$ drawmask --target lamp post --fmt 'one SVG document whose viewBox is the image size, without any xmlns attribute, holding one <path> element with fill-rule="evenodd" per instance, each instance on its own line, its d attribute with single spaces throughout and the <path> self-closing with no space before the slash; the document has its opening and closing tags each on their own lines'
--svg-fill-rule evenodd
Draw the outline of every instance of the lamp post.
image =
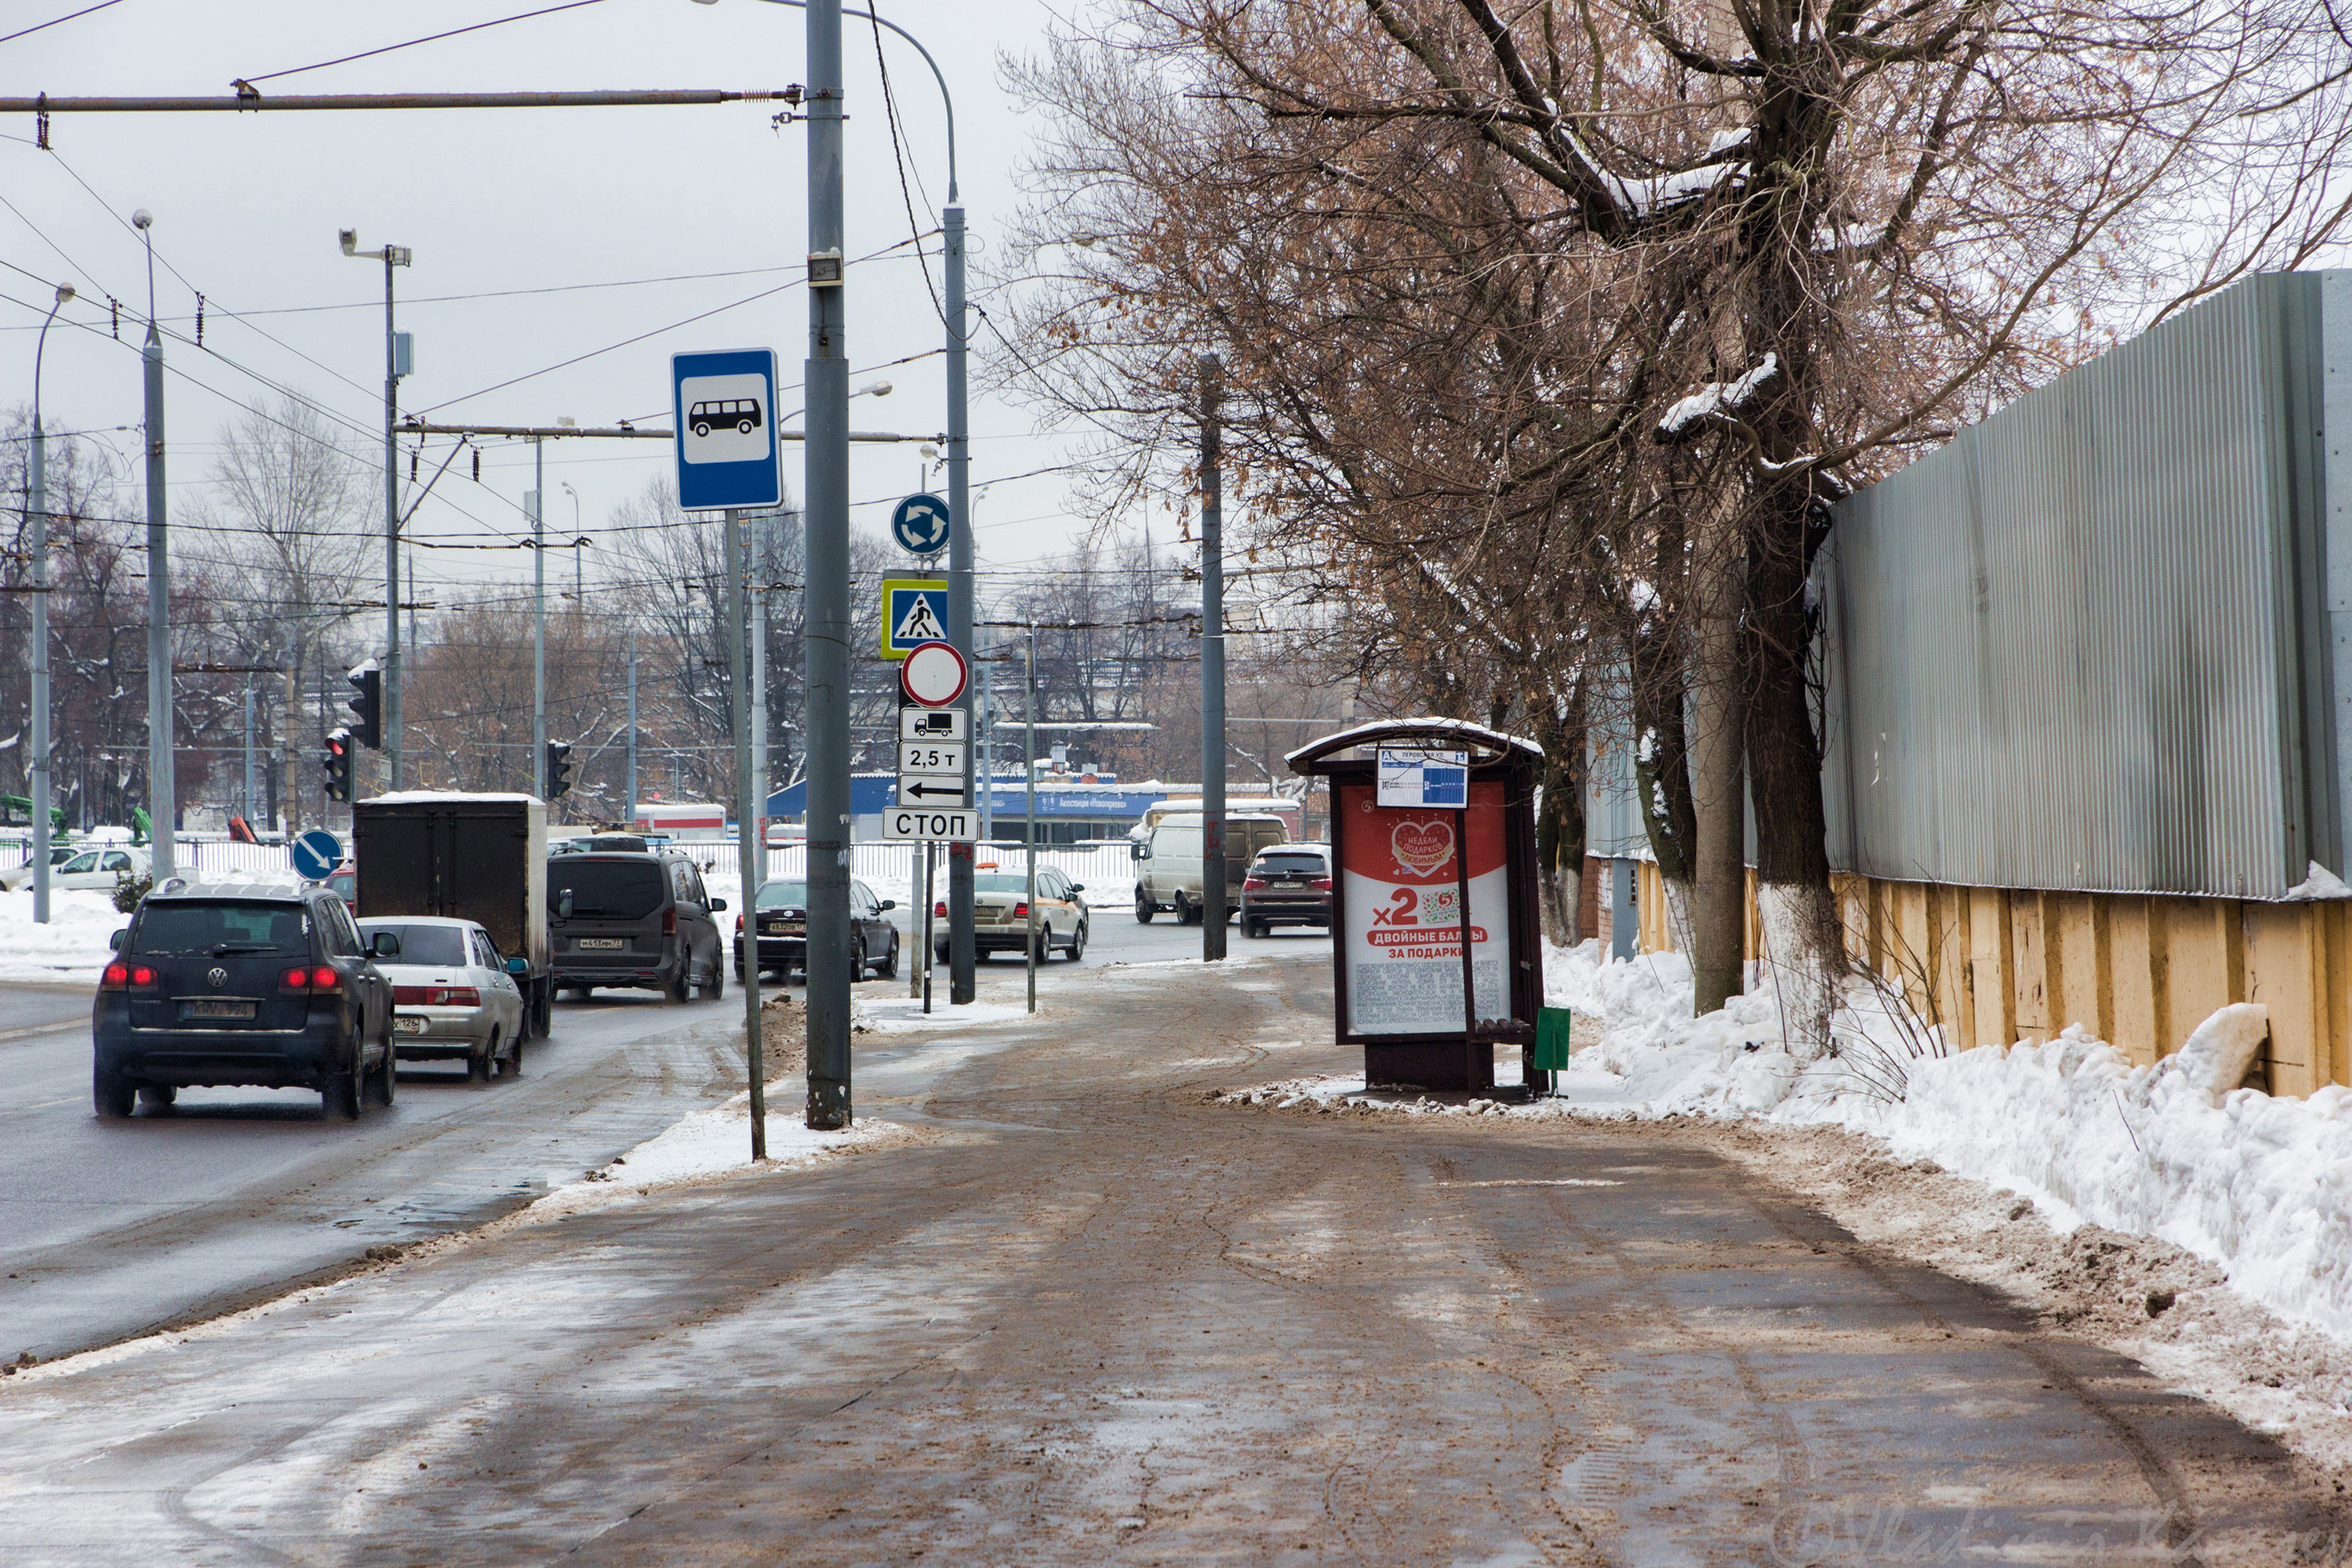
<svg viewBox="0 0 2352 1568">
<path fill-rule="evenodd" d="M 383 471 L 386 603 L 386 653 L 383 664 L 382 721 L 386 791 L 399 789 L 402 745 L 402 660 L 399 615 L 401 599 L 397 534 L 399 526 L 396 438 L 397 382 L 408 368 L 402 363 L 400 336 L 394 327 L 394 267 L 412 266 L 411 248 L 387 244 L 375 251 L 358 251 L 356 230 L 339 230 L 339 245 L 344 256 L 383 262 L 385 350 Z"/>
<path fill-rule="evenodd" d="M 573 618 L 576 623 L 584 608 L 582 555 L 584 540 L 582 527 L 581 503 L 575 488 L 568 482 L 560 482 L 560 487 L 574 501 L 575 516 L 575 536 L 572 548 L 574 557 L 575 580 L 573 609 Z"/>
<path fill-rule="evenodd" d="M 150 622 L 148 630 L 150 857 L 153 879 L 158 884 L 174 874 L 176 802 L 173 747 L 173 679 L 163 403 L 163 351 L 155 311 L 151 213 L 142 208 L 134 212 L 131 222 L 146 242 L 149 302 L 148 331 L 142 349 L 144 377 L 144 427 Z"/>
<path fill-rule="evenodd" d="M 72 286 L 60 284 L 37 336 L 33 386 L 33 419 L 28 480 L 28 520 L 32 543 L 31 757 L 34 875 L 34 921 L 44 924 L 49 922 L 51 841 L 49 737 L 50 706 L 47 618 L 47 508 L 45 469 L 46 441 L 40 401 L 40 382 L 47 331 L 60 308 L 76 296 Z"/>
</svg>

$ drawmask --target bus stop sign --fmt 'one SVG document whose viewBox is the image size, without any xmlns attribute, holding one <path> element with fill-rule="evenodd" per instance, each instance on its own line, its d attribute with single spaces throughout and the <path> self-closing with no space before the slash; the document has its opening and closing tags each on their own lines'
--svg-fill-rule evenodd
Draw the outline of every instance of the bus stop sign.
<svg viewBox="0 0 2352 1568">
<path fill-rule="evenodd" d="M 776 368 L 773 350 L 758 349 L 673 354 L 672 360 L 674 441 L 679 504 L 687 511 L 766 508 L 781 505 L 782 495 L 775 402 Z"/>
</svg>

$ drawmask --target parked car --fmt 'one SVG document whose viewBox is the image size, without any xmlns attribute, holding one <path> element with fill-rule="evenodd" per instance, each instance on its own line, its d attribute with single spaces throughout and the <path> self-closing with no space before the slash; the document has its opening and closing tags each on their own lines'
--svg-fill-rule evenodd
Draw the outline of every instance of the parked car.
<svg viewBox="0 0 2352 1568">
<path fill-rule="evenodd" d="M 984 962 L 993 952 L 1024 953 L 1029 944 L 1028 883 L 1025 873 L 991 870 L 984 864 L 974 871 L 974 937 L 976 956 Z M 1085 887 L 1053 867 L 1041 865 L 1036 870 L 1037 915 L 1037 956 L 1040 963 L 1049 961 L 1057 946 L 1074 963 L 1082 957 L 1090 932 L 1090 915 L 1079 897 Z M 943 927 L 948 910 L 944 900 L 935 903 L 934 957 L 942 964 L 948 961 L 950 948 Z"/>
<path fill-rule="evenodd" d="M 1292 842 L 1261 850 L 1245 873 L 1240 895 L 1239 924 L 1245 936 L 1263 936 L 1276 925 L 1298 925 L 1328 929 L 1332 912 L 1332 868 L 1328 845 Z"/>
<path fill-rule="evenodd" d="M 35 873 L 29 844 L 18 851 L 26 857 L 23 862 L 0 873 L 0 891 L 23 891 L 33 887 Z M 82 845 L 69 843 L 52 843 L 49 852 L 49 862 L 52 873 L 52 886 L 57 885 L 56 874 L 67 862 L 84 852 Z"/>
<path fill-rule="evenodd" d="M 1198 923 L 1203 916 L 1203 819 L 1198 812 L 1166 815 L 1142 838 L 1133 841 L 1131 853 L 1138 862 L 1136 919 L 1148 924 L 1157 912 L 1172 911 L 1181 925 Z M 1229 813 L 1224 823 L 1226 918 L 1238 909 L 1245 869 L 1262 849 L 1289 841 L 1288 826 L 1277 816 Z"/>
<path fill-rule="evenodd" d="M 393 1042 L 398 1058 L 408 1061 L 465 1061 L 471 1082 L 487 1082 L 495 1075 L 520 1076 L 528 1031 L 525 998 L 486 929 L 474 921 L 446 917 L 387 917 L 359 922 L 362 937 L 372 946 L 377 935 L 389 932 L 398 942 L 397 955 L 377 958 L 377 966 L 394 989 Z"/>
<path fill-rule="evenodd" d="M 127 927 L 111 937 L 117 955 L 104 970 L 93 1009 L 93 1102 L 100 1117 L 128 1117 L 137 1103 L 158 1113 L 171 1106 L 182 1086 L 257 1085 L 316 1089 L 330 1113 L 355 1120 L 372 1097 L 389 1106 L 394 1095 L 392 991 L 342 902 L 322 887 L 274 884 L 190 884 L 175 881 L 144 899 Z M 394 957 L 398 940 L 387 934 L 377 936 L 375 950 Z"/>
<path fill-rule="evenodd" d="M 805 973 L 807 891 L 805 881 L 776 879 L 761 884 L 755 898 L 757 956 L 761 972 L 786 978 L 794 969 Z M 888 978 L 898 975 L 899 935 L 887 916 L 897 905 L 895 901 L 878 899 L 866 883 L 852 878 L 849 890 L 852 925 L 850 973 L 853 984 L 866 977 L 869 968 Z M 743 916 L 738 915 L 733 940 L 734 967 L 739 983 L 744 977 Z"/>
<path fill-rule="evenodd" d="M 79 849 L 60 862 L 54 861 L 49 883 L 52 889 L 91 889 L 112 891 L 122 875 L 142 878 L 151 874 L 151 861 L 146 850 L 110 845 Z M 31 887 L 34 877 L 31 866 L 15 867 L 0 883 L 14 892 Z"/>
<path fill-rule="evenodd" d="M 553 856 L 544 862 L 553 987 L 583 997 L 598 987 L 659 989 L 681 1004 L 697 989 L 704 999 L 719 999 L 725 986 L 724 952 L 715 915 L 728 909 L 725 900 L 709 896 L 698 868 L 682 855 L 650 852 L 589 852 Z"/>
<path fill-rule="evenodd" d="M 338 895 L 356 915 L 358 900 L 356 865 L 348 859 L 326 879 L 325 885 Z"/>
</svg>

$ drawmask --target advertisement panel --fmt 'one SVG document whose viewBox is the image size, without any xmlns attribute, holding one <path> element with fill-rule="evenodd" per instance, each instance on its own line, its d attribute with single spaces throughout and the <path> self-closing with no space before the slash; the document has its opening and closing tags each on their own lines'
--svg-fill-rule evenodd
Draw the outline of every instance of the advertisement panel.
<svg viewBox="0 0 2352 1568">
<path fill-rule="evenodd" d="M 1339 834 L 1343 894 L 1340 961 L 1344 968 L 1348 1033 L 1358 1035 L 1460 1034 L 1464 1027 L 1455 811 L 1442 809 L 1381 807 L 1373 784 L 1334 781 L 1335 816 L 1345 817 Z M 1511 1018 L 1511 935 L 1504 784 L 1500 779 L 1473 782 L 1469 788 L 1467 862 L 1470 877 L 1470 941 L 1477 1014 L 1482 1019 Z"/>
</svg>

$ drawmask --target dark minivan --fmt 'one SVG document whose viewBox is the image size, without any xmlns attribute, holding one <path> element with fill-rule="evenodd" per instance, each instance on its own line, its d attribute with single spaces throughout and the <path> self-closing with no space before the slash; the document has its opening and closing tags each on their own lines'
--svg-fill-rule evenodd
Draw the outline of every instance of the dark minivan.
<svg viewBox="0 0 2352 1568">
<path fill-rule="evenodd" d="M 698 868 L 682 855 L 645 852 L 585 852 L 551 856 L 545 869 L 553 986 L 583 997 L 599 986 L 658 989 L 682 1004 L 695 989 L 707 1000 L 723 994 L 725 954 L 715 915 L 727 908 L 726 902 L 709 896 Z"/>
<path fill-rule="evenodd" d="M 128 1117 L 137 1103 L 159 1113 L 172 1105 L 181 1086 L 246 1085 L 317 1089 L 330 1113 L 355 1120 L 371 1096 L 388 1105 L 394 1095 L 393 997 L 342 901 L 326 887 L 270 884 L 192 885 L 174 878 L 143 900 L 126 930 L 115 936 L 116 956 L 104 970 L 93 1011 L 93 1102 L 100 1117 Z M 387 957 L 397 953 L 397 940 L 387 935 L 377 943 Z"/>
</svg>

